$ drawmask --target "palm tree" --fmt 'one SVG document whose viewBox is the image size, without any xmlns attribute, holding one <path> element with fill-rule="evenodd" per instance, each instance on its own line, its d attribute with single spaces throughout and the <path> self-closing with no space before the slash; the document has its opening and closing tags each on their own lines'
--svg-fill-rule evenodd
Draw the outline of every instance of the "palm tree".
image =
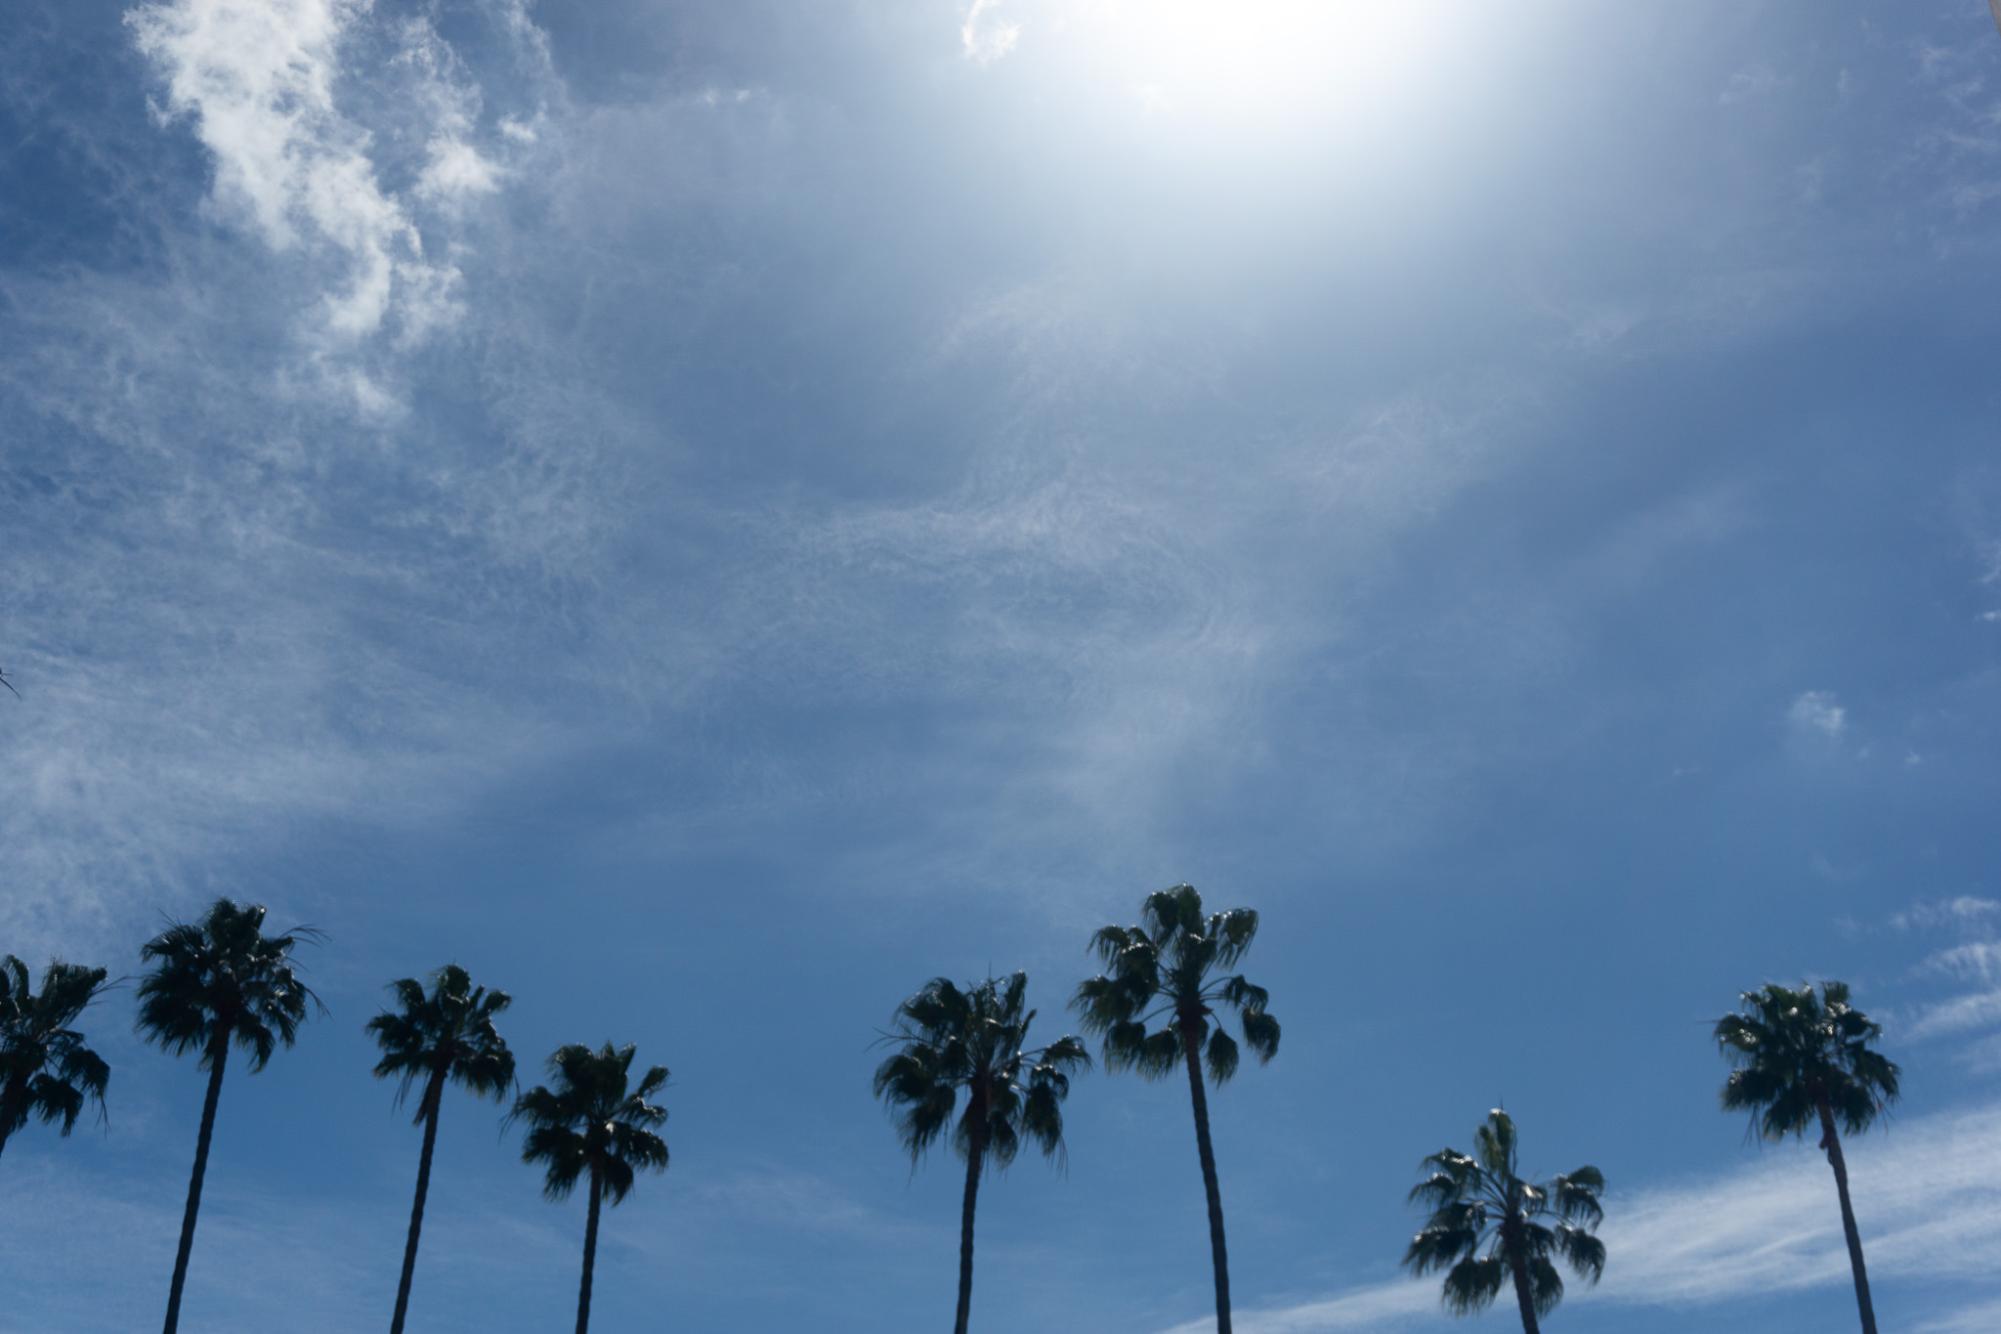
<svg viewBox="0 0 2001 1334">
<path fill-rule="evenodd" d="M 36 1116 L 46 1123 L 59 1123 L 62 1136 L 70 1135 L 88 1099 L 95 1102 L 102 1117 L 109 1074 L 108 1064 L 86 1044 L 82 1034 L 69 1027 L 105 987 L 106 970 L 52 961 L 45 969 L 39 995 L 32 990 L 29 968 L 14 955 L 0 956 L 0 1153 L 12 1136 Z"/>
<path fill-rule="evenodd" d="M 1040 1049 L 1025 1046 L 1034 1011 L 1024 1009 L 1027 975 L 1019 970 L 1003 982 L 990 978 L 962 989 L 944 977 L 935 979 L 897 1006 L 894 1028 L 884 1037 L 899 1048 L 879 1065 L 873 1081 L 875 1095 L 896 1111 L 899 1135 L 915 1162 L 952 1122 L 961 1089 L 966 1101 L 953 1133 L 953 1146 L 966 1161 L 955 1334 L 966 1334 L 970 1310 L 976 1201 L 980 1179 L 988 1163 L 1003 1170 L 1014 1160 L 1024 1137 L 1031 1138 L 1047 1157 L 1062 1152 L 1061 1104 L 1068 1095 L 1070 1072 L 1089 1066 L 1089 1056 L 1079 1038 L 1067 1035 Z"/>
<path fill-rule="evenodd" d="M 1602 1218 L 1603 1175 L 1589 1165 L 1541 1184 L 1524 1181 L 1517 1170 L 1517 1129 L 1507 1113 L 1496 1108 L 1476 1132 L 1476 1155 L 1468 1156 L 1449 1147 L 1422 1160 L 1429 1175 L 1410 1192 L 1410 1200 L 1425 1203 L 1432 1211 L 1423 1229 L 1411 1241 L 1402 1262 L 1417 1276 L 1444 1270 L 1443 1300 L 1455 1315 L 1475 1314 L 1492 1304 L 1505 1282 L 1512 1280 L 1525 1334 L 1539 1334 L 1539 1320 L 1561 1302 L 1565 1286 L 1550 1257 L 1561 1257 L 1577 1275 L 1595 1284 L 1602 1275 L 1607 1252 L 1593 1231 Z M 1554 1214 L 1553 1224 L 1538 1221 Z"/>
<path fill-rule="evenodd" d="M 1204 1067 L 1217 1087 L 1228 1080 L 1239 1066 L 1239 1046 L 1214 1018 L 1219 1005 L 1239 1011 L 1244 1039 L 1262 1063 L 1271 1060 L 1280 1042 L 1280 1024 L 1267 1010 L 1268 992 L 1239 975 L 1211 976 L 1235 965 L 1251 944 L 1260 922 L 1255 910 L 1239 908 L 1204 915 L 1199 893 L 1186 884 L 1149 894 L 1142 906 L 1140 926 L 1100 928 L 1090 943 L 1108 971 L 1081 984 L 1073 1001 L 1087 1029 L 1102 1035 L 1105 1062 L 1112 1069 L 1131 1067 L 1150 1080 L 1166 1077 L 1181 1063 L 1188 1076 L 1201 1169 L 1206 1193 L 1219 1334 L 1231 1334 L 1227 1254 L 1222 1207 L 1201 1073 Z"/>
<path fill-rule="evenodd" d="M 199 1064 L 209 1075 L 163 1332 L 175 1334 L 195 1229 L 220 1092 L 231 1043 L 247 1051 L 253 1073 L 263 1068 L 280 1045 L 291 1046 L 316 997 L 297 977 L 291 952 L 302 941 L 319 939 L 320 932 L 304 926 L 270 937 L 261 932 L 267 909 L 219 898 L 197 923 L 174 923 L 142 947 L 141 957 L 155 966 L 138 984 L 138 1031 L 172 1055 L 199 1052 Z"/>
<path fill-rule="evenodd" d="M 523 1162 L 545 1164 L 544 1194 L 553 1201 L 567 1197 L 582 1177 L 588 1176 L 588 1208 L 576 1334 L 587 1334 L 601 1202 L 620 1203 L 632 1189 L 637 1168 L 664 1171 L 670 1159 L 666 1142 L 652 1131 L 667 1120 L 667 1109 L 647 1101 L 668 1083 L 667 1067 L 651 1066 L 634 1086 L 628 1080 L 635 1047 L 615 1048 L 608 1042 L 595 1051 L 580 1043 L 563 1046 L 549 1057 L 548 1068 L 555 1087 L 538 1086 L 519 1096 L 509 1118 L 525 1118 L 530 1125 L 522 1150 Z"/>
<path fill-rule="evenodd" d="M 424 1127 L 415 1194 L 392 1321 L 392 1334 L 401 1334 L 404 1327 L 422 1225 L 444 1086 L 454 1081 L 477 1095 L 501 1099 L 514 1081 L 514 1057 L 494 1026 L 494 1017 L 510 1005 L 509 994 L 473 986 L 466 970 L 454 963 L 433 972 L 429 994 L 417 979 L 405 978 L 390 984 L 400 1009 L 381 1012 L 366 1025 L 384 1053 L 372 1072 L 379 1078 L 397 1077 L 399 1105 L 420 1079 L 424 1086 L 414 1121 Z"/>
<path fill-rule="evenodd" d="M 1740 1010 L 1717 1021 L 1713 1032 L 1723 1054 L 1736 1065 L 1720 1092 L 1724 1110 L 1749 1112 L 1764 1138 L 1773 1140 L 1802 1135 L 1815 1124 L 1835 1179 L 1863 1334 L 1877 1334 L 1861 1241 L 1851 1200 L 1846 1165 L 1837 1126 L 1851 1135 L 1863 1133 L 1899 1094 L 1900 1068 L 1868 1045 L 1881 1035 L 1881 1027 L 1851 1005 L 1846 983 L 1826 981 L 1817 997 L 1810 983 L 1794 989 L 1774 984 L 1740 995 Z"/>
</svg>

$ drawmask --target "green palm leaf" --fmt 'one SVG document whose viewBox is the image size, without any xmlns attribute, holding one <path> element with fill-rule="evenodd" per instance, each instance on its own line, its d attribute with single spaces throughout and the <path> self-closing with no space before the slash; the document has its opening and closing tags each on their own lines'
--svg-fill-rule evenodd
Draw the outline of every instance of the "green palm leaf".
<svg viewBox="0 0 2001 1334">
<path fill-rule="evenodd" d="M 60 1135 L 69 1136 L 86 1105 L 94 1101 L 103 1117 L 110 1069 L 73 1026 L 84 1010 L 106 989 L 107 970 L 53 961 L 44 969 L 40 992 L 35 992 L 27 965 L 13 955 L 0 957 L 0 1149 L 33 1118 L 59 1127 Z"/>
<path fill-rule="evenodd" d="M 1523 1179 L 1518 1172 L 1518 1132 L 1511 1116 L 1496 1108 L 1475 1132 L 1475 1155 L 1448 1148 L 1425 1158 L 1419 1167 L 1425 1174 L 1408 1196 L 1429 1211 L 1425 1224 L 1408 1245 L 1402 1263 L 1415 1277 L 1445 1271 L 1441 1300 L 1452 1314 L 1467 1315 L 1486 1309 L 1511 1280 L 1515 1285 L 1526 1328 L 1533 1334 L 1536 1322 L 1560 1304 L 1565 1285 L 1551 1258 L 1560 1259 L 1586 1282 L 1597 1283 L 1605 1266 L 1605 1246 L 1593 1233 L 1602 1218 L 1603 1174 L 1587 1165 L 1543 1183 Z"/>
</svg>

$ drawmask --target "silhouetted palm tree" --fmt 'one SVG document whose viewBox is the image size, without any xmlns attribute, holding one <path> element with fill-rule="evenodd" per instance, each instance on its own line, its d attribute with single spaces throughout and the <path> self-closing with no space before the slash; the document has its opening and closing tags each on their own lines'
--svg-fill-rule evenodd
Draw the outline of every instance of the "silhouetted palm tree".
<svg viewBox="0 0 2001 1334">
<path fill-rule="evenodd" d="M 990 978 L 961 989 L 945 978 L 936 978 L 899 1005 L 893 1029 L 885 1037 L 900 1048 L 880 1064 L 873 1079 L 875 1095 L 898 1113 L 896 1127 L 914 1162 L 950 1125 L 962 1089 L 966 1101 L 953 1133 L 953 1146 L 966 1161 L 955 1334 L 966 1334 L 970 1310 L 976 1201 L 980 1179 L 988 1162 L 1004 1170 L 1014 1159 L 1025 1135 L 1048 1156 L 1062 1151 L 1061 1103 L 1067 1097 L 1070 1072 L 1088 1066 L 1089 1055 L 1077 1037 L 1067 1035 L 1043 1048 L 1025 1046 L 1034 1011 L 1024 1009 L 1027 974 L 1018 971 L 1003 982 Z"/>
<path fill-rule="evenodd" d="M 464 968 L 452 963 L 434 972 L 429 994 L 417 979 L 405 978 L 390 984 L 399 1008 L 380 1013 L 366 1025 L 384 1054 L 373 1070 L 377 1077 L 399 1079 L 399 1104 L 419 1080 L 424 1086 L 414 1120 L 424 1128 L 416 1188 L 392 1321 L 392 1334 L 400 1334 L 404 1328 L 427 1195 L 443 1092 L 447 1082 L 456 1082 L 476 1095 L 502 1099 L 514 1080 L 514 1057 L 494 1026 L 494 1016 L 508 1008 L 509 994 L 474 986 Z"/>
<path fill-rule="evenodd" d="M 544 1194 L 553 1201 L 567 1197 L 581 1179 L 588 1176 L 588 1209 L 576 1332 L 587 1332 L 601 1203 L 619 1204 L 632 1189 L 637 1169 L 664 1170 L 670 1161 L 667 1143 L 652 1131 L 667 1120 L 667 1110 L 647 1100 L 665 1086 L 670 1074 L 665 1066 L 651 1066 L 634 1086 L 629 1083 L 629 1069 L 636 1049 L 631 1045 L 616 1049 L 608 1042 L 596 1051 L 582 1044 L 566 1045 L 552 1054 L 547 1065 L 555 1088 L 540 1085 L 520 1095 L 509 1117 L 526 1119 L 530 1127 L 522 1149 L 523 1162 L 545 1164 Z"/>
<path fill-rule="evenodd" d="M 176 923 L 142 946 L 141 957 L 155 966 L 138 984 L 139 1032 L 171 1054 L 199 1053 L 199 1064 L 209 1075 L 163 1332 L 176 1331 L 224 1072 L 231 1043 L 249 1052 L 252 1072 L 263 1069 L 279 1045 L 290 1046 L 316 997 L 297 977 L 291 952 L 303 940 L 319 938 L 314 928 L 301 927 L 270 937 L 261 932 L 267 909 L 219 898 L 196 924 Z"/>
<path fill-rule="evenodd" d="M 1145 1078 L 1160 1079 L 1185 1064 L 1208 1208 L 1218 1332 L 1231 1332 L 1227 1247 L 1202 1068 L 1218 1087 L 1236 1073 L 1240 1048 L 1214 1017 L 1218 1005 L 1239 1011 L 1244 1039 L 1262 1063 L 1270 1060 L 1278 1048 L 1281 1026 L 1267 1011 L 1267 992 L 1240 975 L 1211 976 L 1235 965 L 1251 944 L 1260 922 L 1256 911 L 1238 908 L 1204 915 L 1200 896 L 1192 886 L 1182 885 L 1148 895 L 1142 906 L 1140 926 L 1104 926 L 1090 944 L 1108 971 L 1081 984 L 1073 1002 L 1088 1030 L 1103 1035 L 1104 1058 L 1109 1068 L 1133 1067 Z"/>
<path fill-rule="evenodd" d="M 70 1025 L 104 988 L 107 970 L 53 961 L 44 970 L 40 994 L 33 992 L 28 967 L 14 955 L 0 956 L 0 1153 L 10 1138 L 36 1116 L 46 1123 L 60 1123 L 60 1134 L 69 1136 L 88 1099 L 97 1103 L 101 1117 L 110 1072 L 107 1064 Z"/>
<path fill-rule="evenodd" d="M 1749 1112 L 1763 1137 L 1774 1140 L 1803 1135 L 1809 1126 L 1819 1126 L 1820 1141 L 1835 1178 L 1861 1322 L 1864 1334 L 1877 1334 L 1860 1235 L 1851 1201 L 1845 1160 L 1837 1127 L 1851 1135 L 1862 1133 L 1899 1094 L 1899 1067 L 1868 1045 L 1881 1034 L 1881 1027 L 1851 1005 L 1846 983 L 1826 981 L 1817 997 L 1810 983 L 1794 989 L 1774 984 L 1740 995 L 1741 1011 L 1720 1018 L 1713 1032 L 1724 1055 L 1739 1067 L 1730 1074 L 1720 1094 L 1723 1109 Z"/>
<path fill-rule="evenodd" d="M 1512 1280 L 1525 1334 L 1538 1334 L 1540 1319 L 1559 1304 L 1565 1287 L 1550 1257 L 1560 1257 L 1580 1276 L 1595 1284 L 1602 1275 L 1607 1252 L 1593 1231 L 1602 1218 L 1603 1174 L 1588 1165 L 1543 1184 L 1522 1180 L 1517 1169 L 1517 1132 L 1511 1117 L 1497 1108 L 1477 1131 L 1474 1156 L 1447 1148 L 1422 1160 L 1429 1174 L 1408 1196 L 1432 1210 L 1425 1226 L 1411 1241 L 1402 1262 L 1418 1276 L 1444 1270 L 1443 1300 L 1453 1314 L 1475 1314 L 1493 1303 L 1504 1283 Z"/>
</svg>

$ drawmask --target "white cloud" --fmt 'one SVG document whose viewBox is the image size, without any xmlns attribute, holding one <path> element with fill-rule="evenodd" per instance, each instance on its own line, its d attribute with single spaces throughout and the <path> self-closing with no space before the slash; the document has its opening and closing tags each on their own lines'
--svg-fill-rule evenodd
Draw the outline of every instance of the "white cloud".
<svg viewBox="0 0 2001 1334">
<path fill-rule="evenodd" d="M 1909 1036 L 1916 1040 L 1959 1033 L 1990 1026 L 2001 1021 L 2001 989 L 1965 995 L 1921 1009 L 1907 1030 Z"/>
<path fill-rule="evenodd" d="M 1950 928 L 1967 929 L 1995 919 L 2001 912 L 2001 902 L 1969 895 L 1961 895 L 1950 899 L 1919 902 L 1891 916 L 1890 923 L 1897 930 Z"/>
<path fill-rule="evenodd" d="M 188 121 L 215 164 L 212 205 L 223 217 L 244 223 L 272 249 L 296 257 L 321 293 L 312 335 L 321 355 L 336 354 L 386 330 L 408 345 L 461 317 L 461 277 L 449 238 L 437 235 L 470 201 L 499 189 L 508 168 L 475 139 L 481 96 L 450 48 L 424 19 L 372 25 L 368 0 L 152 0 L 125 15 L 137 46 L 164 79 L 163 120 Z M 401 194 L 385 185 L 385 149 L 406 142 L 422 154 L 409 188 Z M 539 34 L 516 7 L 501 13 L 518 51 L 535 56 Z M 493 142 L 505 146 L 532 143 L 535 132 L 521 121 L 503 120 Z M 384 37 L 394 51 L 386 64 L 349 67 L 343 56 L 365 56 Z M 373 134 L 358 113 L 406 117 Z"/>
<path fill-rule="evenodd" d="M 991 13 L 1005 0 L 972 0 L 963 17 L 960 33 L 963 53 L 966 59 L 982 65 L 990 64 L 1005 57 L 1015 49 L 1021 32 L 1021 24 L 997 19 Z"/>
<path fill-rule="evenodd" d="M 1922 966 L 1926 970 L 1964 979 L 1992 981 L 2001 976 L 2001 942 L 1985 941 L 1974 941 L 1935 953 L 1925 960 Z"/>
<path fill-rule="evenodd" d="M 1845 733 L 1847 726 L 1846 710 L 1839 703 L 1833 692 L 1816 690 L 1804 692 L 1795 698 L 1788 711 L 1788 720 L 1795 729 L 1804 732 L 1814 732 L 1836 740 Z"/>
<path fill-rule="evenodd" d="M 1609 1253 L 1604 1282 L 1595 1289 L 1572 1283 L 1565 1303 L 1687 1308 L 1800 1289 L 1847 1285 L 1850 1275 L 1832 1178 L 1820 1153 L 1791 1144 L 1763 1151 L 1756 1164 L 1703 1181 L 1608 1196 L 1603 1236 Z M 1988 1242 L 2001 1228 L 2001 1186 L 1989 1169 L 2001 1151 L 2001 1106 L 1894 1122 L 1879 1133 L 1855 1138 L 1846 1145 L 1871 1275 L 1881 1278 L 1986 1280 L 1992 1273 Z M 1354 1329 L 1388 1330 L 1437 1309 L 1437 1280 L 1394 1280 L 1283 1308 L 1243 1313 L 1235 1323 L 1247 1334 L 1291 1334 Z M 1171 1334 L 1194 1334 L 1204 1326 L 1193 1320 Z M 1971 1329 L 1972 1325 L 1947 1323 L 1941 1330 Z"/>
<path fill-rule="evenodd" d="M 399 204 L 382 190 L 367 152 L 368 136 L 340 112 L 335 102 L 339 50 L 345 31 L 365 7 L 356 0 L 175 0 L 141 6 L 126 16 L 139 48 L 167 78 L 166 111 L 172 118 L 189 117 L 215 162 L 218 205 L 245 216 L 267 243 L 279 251 L 306 247 L 336 255 L 344 272 L 324 300 L 321 324 L 334 341 L 345 342 L 373 334 L 397 308 L 415 326 L 428 327 L 447 319 L 457 273 L 427 260 L 419 231 Z"/>
</svg>

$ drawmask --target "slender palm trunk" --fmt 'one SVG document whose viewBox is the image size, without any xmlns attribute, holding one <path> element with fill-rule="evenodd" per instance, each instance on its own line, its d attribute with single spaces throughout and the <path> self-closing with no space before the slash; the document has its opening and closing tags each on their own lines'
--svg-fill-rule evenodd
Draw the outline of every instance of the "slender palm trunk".
<svg viewBox="0 0 2001 1334">
<path fill-rule="evenodd" d="M 580 1288 L 576 1334 L 587 1334 L 591 1299 L 595 1252 L 599 1225 L 602 1194 L 602 1182 L 599 1172 L 593 1167 L 591 1177 L 582 1273 Z"/>
<path fill-rule="evenodd" d="M 0 1155 L 4 1155 L 6 1144 L 11 1139 L 12 1127 L 26 1124 L 26 1115 L 20 1115 L 20 1100 L 25 1094 L 11 1082 L 0 1097 Z"/>
<path fill-rule="evenodd" d="M 1190 1086 L 1198 1150 L 1206 1195 L 1211 1246 L 1218 1334 L 1232 1334 L 1226 1239 L 1219 1186 L 1210 1132 L 1206 1093 L 1202 1082 L 1197 1030 L 1193 1024 L 1182 1024 L 1184 1051 Z"/>
<path fill-rule="evenodd" d="M 1508 1262 L 1525 1334 L 1539 1334 L 1539 1320 L 1535 1311 L 1532 1290 L 1526 1266 L 1511 1244 Z"/>
<path fill-rule="evenodd" d="M 1820 1147 L 1825 1151 L 1835 1178 L 1863 1334 L 1878 1334 L 1859 1231 L 1852 1205 L 1845 1159 L 1837 1132 L 1831 1106 L 1823 1099 L 1818 1109 L 1823 1131 Z"/>
<path fill-rule="evenodd" d="M 228 1051 L 227 1031 L 208 1048 L 210 1075 L 198 1135 L 197 1147 L 189 1186 L 163 1330 L 163 1334 L 176 1334 L 185 1281 L 189 1263 Z"/>
<path fill-rule="evenodd" d="M 974 1123 L 975 1128 L 967 1157 L 967 1174 L 963 1197 L 959 1279 L 954 1334 L 967 1334 L 969 1324 L 973 1269 L 975 1210 L 985 1151 L 984 1115 Z"/>
<path fill-rule="evenodd" d="M 390 1334 L 403 1334 L 428 1190 L 429 1179 L 438 1125 L 445 1070 L 439 1069 L 434 1071 L 427 1085 L 422 1102 L 424 1129 L 415 1193 Z"/>
</svg>

